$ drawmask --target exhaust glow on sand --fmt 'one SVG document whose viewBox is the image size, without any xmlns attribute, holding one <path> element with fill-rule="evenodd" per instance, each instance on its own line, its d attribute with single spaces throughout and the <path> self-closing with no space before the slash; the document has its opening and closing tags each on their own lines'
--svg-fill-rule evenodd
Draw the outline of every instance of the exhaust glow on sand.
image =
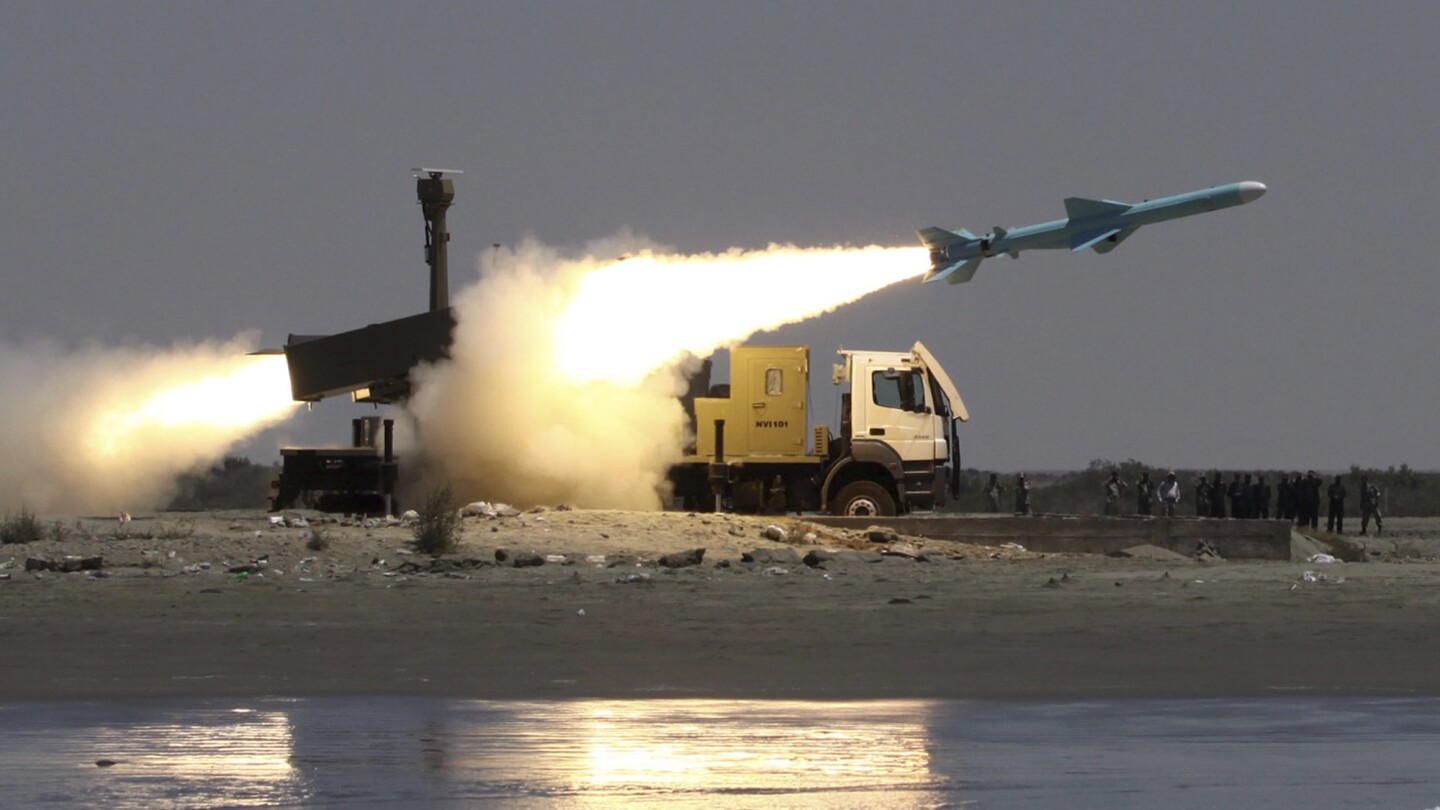
<svg viewBox="0 0 1440 810">
<path fill-rule="evenodd" d="M 254 341 L 244 335 L 231 341 L 168 347 L 89 347 L 71 351 L 48 344 L 0 348 L 0 378 L 7 392 L 0 418 L 0 437 L 11 459 L 0 467 L 0 508 L 7 512 L 25 508 L 41 514 L 76 512 L 103 514 L 161 508 L 172 494 L 176 475 L 217 462 L 233 445 L 295 412 L 283 356 L 246 356 Z"/>
<path fill-rule="evenodd" d="M 928 259 L 923 248 L 799 248 L 784 246 L 711 255 L 673 255 L 624 233 L 591 246 L 578 259 L 533 241 L 482 258 L 482 278 L 455 299 L 457 324 L 450 360 L 415 373 L 416 390 L 408 406 L 426 463 L 462 497 L 520 504 L 560 504 L 593 508 L 653 509 L 662 505 L 668 468 L 680 459 L 685 442 L 685 417 L 676 396 L 685 389 L 685 374 L 715 350 L 741 343 L 758 332 L 815 317 L 899 281 L 921 275 Z"/>
</svg>

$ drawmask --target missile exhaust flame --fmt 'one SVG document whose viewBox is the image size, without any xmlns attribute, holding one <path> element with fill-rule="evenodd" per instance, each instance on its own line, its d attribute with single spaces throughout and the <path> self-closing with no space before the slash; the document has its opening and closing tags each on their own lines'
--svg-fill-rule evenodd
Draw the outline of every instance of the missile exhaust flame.
<svg viewBox="0 0 1440 810">
<path fill-rule="evenodd" d="M 298 406 L 290 398 L 288 375 L 282 356 L 244 356 L 254 342 L 244 335 L 228 342 L 172 347 L 93 347 L 70 351 L 51 345 L 0 348 L 0 378 L 7 392 L 0 418 L 0 438 L 11 462 L 0 468 L 0 508 L 8 513 L 23 508 L 42 513 L 73 512 L 112 513 L 162 507 L 172 493 L 176 475 L 217 461 L 232 445 L 289 416 Z"/>
<path fill-rule="evenodd" d="M 556 358 L 559 371 L 573 380 L 603 379 L 631 384 L 687 353 L 703 357 L 717 349 L 743 341 L 748 335 L 820 315 L 886 286 L 919 275 L 926 262 L 926 251 L 918 248 L 805 249 L 773 245 L 765 251 L 731 251 L 716 255 L 657 255 L 650 252 L 591 270 L 578 280 L 569 303 L 556 323 Z"/>
</svg>

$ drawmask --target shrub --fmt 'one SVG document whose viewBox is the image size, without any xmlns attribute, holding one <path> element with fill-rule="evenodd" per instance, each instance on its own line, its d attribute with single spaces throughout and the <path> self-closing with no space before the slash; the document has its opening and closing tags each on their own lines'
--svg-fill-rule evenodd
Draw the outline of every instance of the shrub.
<svg viewBox="0 0 1440 810">
<path fill-rule="evenodd" d="M 461 523 L 461 517 L 454 504 L 452 490 L 446 486 L 429 491 L 425 497 L 412 530 L 414 535 L 414 544 L 417 550 L 437 557 L 454 550 L 458 545 Z"/>
<path fill-rule="evenodd" d="M 23 507 L 17 515 L 11 515 L 7 514 L 0 526 L 0 544 L 24 544 L 39 541 L 45 539 L 46 531 L 43 523 L 32 513 Z"/>
</svg>

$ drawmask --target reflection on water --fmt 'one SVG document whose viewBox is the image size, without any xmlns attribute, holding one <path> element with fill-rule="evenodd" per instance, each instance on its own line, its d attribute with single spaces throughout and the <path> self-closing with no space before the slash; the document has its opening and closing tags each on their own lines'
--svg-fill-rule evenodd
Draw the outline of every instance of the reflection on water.
<svg viewBox="0 0 1440 810">
<path fill-rule="evenodd" d="M 638 803 L 709 806 L 720 796 L 731 806 L 871 806 L 888 803 L 922 807 L 941 804 L 944 779 L 930 772 L 926 730 L 932 702 L 632 701 L 493 702 L 398 698 L 308 700 L 188 701 L 162 704 L 21 704 L 0 708 L 0 722 L 9 730 L 0 743 L 0 794 L 45 803 L 147 808 L 170 801 L 187 806 L 301 805 L 375 801 L 387 804 L 462 804 L 481 799 L 517 806 L 616 807 Z"/>
<path fill-rule="evenodd" d="M 7 807 L 469 806 L 611 808 L 639 805 L 675 807 L 1028 807 L 1393 806 L 1422 808 L 1440 806 L 1440 788 L 1431 775 L 1440 740 L 1440 700 L 1289 699 L 1024 703 L 929 701 L 834 702 L 667 700 L 497 702 L 412 698 L 323 698 L 111 703 L 31 703 L 0 706 L 0 803 Z"/>
<path fill-rule="evenodd" d="M 678 791 L 735 794 L 822 792 L 832 794 L 881 790 L 925 793 L 938 780 L 930 773 L 926 734 L 929 704 L 921 702 L 891 702 L 820 704 L 807 702 L 659 701 L 603 701 L 562 705 L 532 704 L 527 714 L 544 724 L 555 723 L 572 730 L 575 747 L 552 760 L 564 770 L 571 770 L 570 788 L 580 794 L 619 790 L 632 793 L 654 788 L 671 795 Z M 566 777 L 557 771 L 556 782 Z"/>
</svg>

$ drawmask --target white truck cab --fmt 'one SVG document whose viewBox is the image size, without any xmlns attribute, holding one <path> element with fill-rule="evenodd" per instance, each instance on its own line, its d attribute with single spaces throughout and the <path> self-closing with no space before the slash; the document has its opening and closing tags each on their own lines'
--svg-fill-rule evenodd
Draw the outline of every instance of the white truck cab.
<svg viewBox="0 0 1440 810">
<path fill-rule="evenodd" d="M 832 435 L 827 425 L 812 424 L 808 413 L 809 349 L 795 346 L 744 346 L 731 349 L 731 383 L 693 400 L 695 451 L 670 476 L 688 508 L 731 508 L 743 511 L 798 511 L 820 509 L 839 515 L 888 515 L 941 506 L 953 492 L 959 466 L 958 423 L 970 417 L 951 379 L 924 345 L 917 342 L 909 352 L 840 351 L 841 362 L 833 367 L 832 382 L 842 387 L 840 435 Z"/>
</svg>

